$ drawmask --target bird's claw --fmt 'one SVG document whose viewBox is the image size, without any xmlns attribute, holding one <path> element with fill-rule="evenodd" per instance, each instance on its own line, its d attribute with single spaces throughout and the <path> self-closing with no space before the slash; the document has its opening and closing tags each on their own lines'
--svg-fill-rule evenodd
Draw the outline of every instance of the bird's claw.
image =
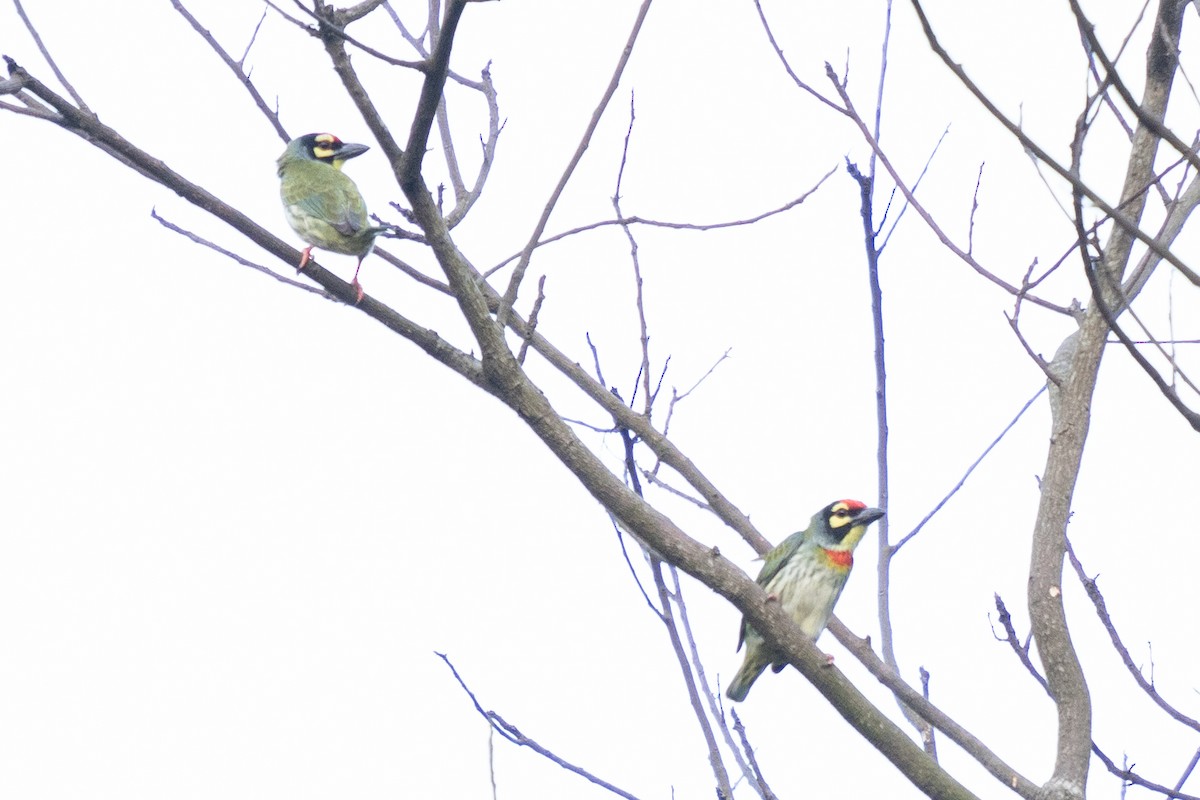
<svg viewBox="0 0 1200 800">
<path fill-rule="evenodd" d="M 310 262 L 312 246 L 309 246 L 302 251 L 302 257 L 297 269 L 297 274 L 302 272 L 309 261 Z"/>
<path fill-rule="evenodd" d="M 362 300 L 364 296 L 364 290 L 360 283 L 355 279 L 350 286 L 356 291 L 355 305 L 357 306 Z"/>
</svg>

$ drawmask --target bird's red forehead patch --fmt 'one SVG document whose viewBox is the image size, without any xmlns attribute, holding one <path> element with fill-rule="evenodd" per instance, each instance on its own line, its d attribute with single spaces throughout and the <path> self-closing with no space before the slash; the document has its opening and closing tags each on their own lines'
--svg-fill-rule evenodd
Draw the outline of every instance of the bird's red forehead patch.
<svg viewBox="0 0 1200 800">
<path fill-rule="evenodd" d="M 866 508 L 866 504 L 860 501 L 849 499 L 844 499 L 839 502 L 845 505 L 850 511 L 858 511 Z"/>
</svg>

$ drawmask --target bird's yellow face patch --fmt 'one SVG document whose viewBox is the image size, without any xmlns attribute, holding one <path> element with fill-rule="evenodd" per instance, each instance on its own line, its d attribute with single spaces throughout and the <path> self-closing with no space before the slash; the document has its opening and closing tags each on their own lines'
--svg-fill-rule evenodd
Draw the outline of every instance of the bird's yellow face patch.
<svg viewBox="0 0 1200 800">
<path fill-rule="evenodd" d="M 859 513 L 866 509 L 865 504 L 854 500 L 843 500 L 835 503 L 828 508 L 828 525 L 830 530 L 836 536 L 840 536 L 839 548 L 848 551 L 853 550 L 866 533 L 870 520 L 864 522 L 858 519 Z"/>
<path fill-rule="evenodd" d="M 861 509 L 861 505 L 858 509 L 851 508 L 850 501 L 839 501 L 832 506 L 829 513 L 830 517 L 829 523 L 831 528 L 836 529 L 853 522 L 853 511 Z"/>
<path fill-rule="evenodd" d="M 335 136 L 331 134 L 321 134 L 316 136 L 313 144 L 312 151 L 314 158 L 321 160 L 326 160 L 334 157 L 341 148 L 342 142 Z"/>
</svg>

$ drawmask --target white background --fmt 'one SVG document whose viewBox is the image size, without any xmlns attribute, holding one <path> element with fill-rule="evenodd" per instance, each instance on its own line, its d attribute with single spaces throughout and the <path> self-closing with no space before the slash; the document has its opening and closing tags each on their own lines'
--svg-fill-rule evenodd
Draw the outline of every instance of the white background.
<svg viewBox="0 0 1200 800">
<path fill-rule="evenodd" d="M 355 310 L 286 287 L 163 229 L 149 211 L 288 275 L 292 272 L 235 233 L 60 128 L 0 112 L 0 649 L 0 796 L 30 798 L 490 797 L 488 729 L 434 651 L 448 653 L 484 704 L 554 751 L 642 798 L 712 797 L 713 777 L 665 636 L 633 583 L 606 515 L 512 414 Z M 670 357 L 664 393 L 690 388 L 727 349 L 731 356 L 675 411 L 672 438 L 776 542 L 835 497 L 876 498 L 872 341 L 857 187 L 841 168 L 845 157 L 866 168 L 869 152 L 853 126 L 793 86 L 768 45 L 752 3 L 660 2 L 652 8 L 625 78 L 547 232 L 608 218 L 632 90 L 638 111 L 622 193 L 624 213 L 671 221 L 714 222 L 749 217 L 800 196 L 832 168 L 839 169 L 806 204 L 752 228 L 703 233 L 637 228 L 656 371 Z M 1037 783 L 1053 768 L 1054 707 L 989 627 L 999 591 L 1023 633 L 1025 574 L 1050 417 L 1043 397 L 895 563 L 893 603 L 898 655 L 907 678 L 929 668 L 934 701 Z M 1070 534 L 1131 648 L 1165 696 L 1196 717 L 1196 436 L 1118 346 L 1105 359 Z M 883 257 L 892 443 L 891 538 L 900 538 L 935 505 L 1044 381 L 1003 318 L 1013 301 L 946 252 L 910 208 Z M 284 147 L 230 73 L 168 3 L 25 2 L 56 61 L 104 123 L 292 242 L 278 203 L 274 161 Z M 471 78 L 490 60 L 506 124 L 488 191 L 456 236 L 480 269 L 519 251 L 575 147 L 626 40 L 636 4 L 504 1 L 468 7 L 451 66 Z M 882 142 L 910 185 L 949 126 L 919 193 L 947 233 L 964 246 L 977 171 L 985 163 L 974 232 L 975 256 L 1013 283 L 1036 257 L 1044 269 L 1070 248 L 1073 230 L 1030 162 L 929 51 L 910 6 L 895 7 Z M 928 14 L 954 56 L 1043 145 L 1063 159 L 1088 85 L 1077 30 L 1065 4 L 933 2 Z M 764 677 L 739 709 L 772 786 L 781 797 L 913 797 L 918 793 L 793 671 Z M 583 365 L 592 365 L 585 334 L 599 347 L 607 381 L 630 397 L 640 359 L 628 245 L 617 227 L 539 249 L 521 298 L 527 312 L 537 276 L 549 275 L 541 329 Z M 1198 743 L 1136 692 L 1069 569 L 1064 590 L 1095 702 L 1096 743 L 1159 782 L 1173 784 Z M 292 135 L 321 130 L 373 145 L 318 42 L 271 12 L 246 63 Z M 881 3 L 772 4 L 766 9 L 792 65 L 811 86 L 832 95 L 823 64 L 850 70 L 850 92 L 864 115 L 873 109 L 884 19 Z M 470 351 L 454 305 L 371 258 L 361 274 L 366 291 Z M 529 752 L 495 740 L 498 797 L 611 797 Z M 684 588 L 709 676 L 727 682 L 737 667 L 735 610 L 688 579 Z M 403 142 L 420 76 L 355 52 L 354 63 Z M 1164 337 L 1168 297 L 1179 338 L 1196 338 L 1196 289 L 1161 270 L 1139 304 Z M 187 6 L 237 58 L 263 11 L 258 3 L 193 2 Z M 873 533 L 837 610 L 851 630 L 877 638 Z M 660 494 L 654 496 L 690 533 L 756 572 L 752 551 L 710 517 Z M 1124 173 L 1125 145 L 1110 125 L 1094 141 L 1084 173 L 1113 202 Z M 454 86 L 448 95 L 459 151 L 472 177 L 485 117 L 478 98 Z M 346 166 L 375 212 L 401 197 L 377 148 Z M 56 86 L 11 6 L 0 6 L 0 50 Z M 1073 323 L 1026 306 L 1020 319 L 1033 348 L 1049 357 Z M 607 425 L 535 359 L 529 367 L 565 416 Z M 941 739 L 942 762 L 983 797 L 1011 796 Z M 1089 297 L 1075 254 L 1042 289 L 1061 305 Z M 350 31 L 386 53 L 413 58 L 382 12 Z M 1115 52 L 1138 10 L 1095 8 L 1102 38 Z M 827 635 L 820 643 L 884 708 L 895 704 Z M 1185 91 L 1171 112 L 1184 140 L 1195 125 L 1195 100 Z M 1121 60 L 1138 94 L 1144 28 Z M 1094 763 L 1091 796 L 1117 797 L 1120 784 Z M 436 264 L 415 245 L 384 243 L 436 276 Z M 620 439 L 580 432 L 618 465 Z M 318 253 L 320 262 L 348 279 L 354 259 Z M 396 11 L 419 30 L 420 3 L 396 2 Z M 1184 234 L 1175 250 L 1192 263 L 1195 237 Z M 428 182 L 444 179 L 433 151 Z"/>
</svg>

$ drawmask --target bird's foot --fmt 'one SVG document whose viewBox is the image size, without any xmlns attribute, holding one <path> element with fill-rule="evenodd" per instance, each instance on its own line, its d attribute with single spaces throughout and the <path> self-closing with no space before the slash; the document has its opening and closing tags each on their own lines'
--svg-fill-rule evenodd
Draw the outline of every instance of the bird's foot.
<svg viewBox="0 0 1200 800">
<path fill-rule="evenodd" d="M 778 602 L 779 600 L 778 596 L 772 593 L 768 593 L 766 600 L 766 602 Z"/>
<path fill-rule="evenodd" d="M 825 662 L 823 666 L 827 668 L 833 667 L 835 658 L 832 654 L 825 654 Z"/>
<path fill-rule="evenodd" d="M 308 246 L 302 252 L 302 257 L 297 269 L 298 274 L 303 271 L 309 260 L 310 262 L 312 246 Z"/>
<path fill-rule="evenodd" d="M 364 296 L 364 292 L 363 288 L 356 278 L 351 282 L 351 287 L 355 290 L 356 294 L 355 305 L 357 306 L 362 300 Z"/>
</svg>

